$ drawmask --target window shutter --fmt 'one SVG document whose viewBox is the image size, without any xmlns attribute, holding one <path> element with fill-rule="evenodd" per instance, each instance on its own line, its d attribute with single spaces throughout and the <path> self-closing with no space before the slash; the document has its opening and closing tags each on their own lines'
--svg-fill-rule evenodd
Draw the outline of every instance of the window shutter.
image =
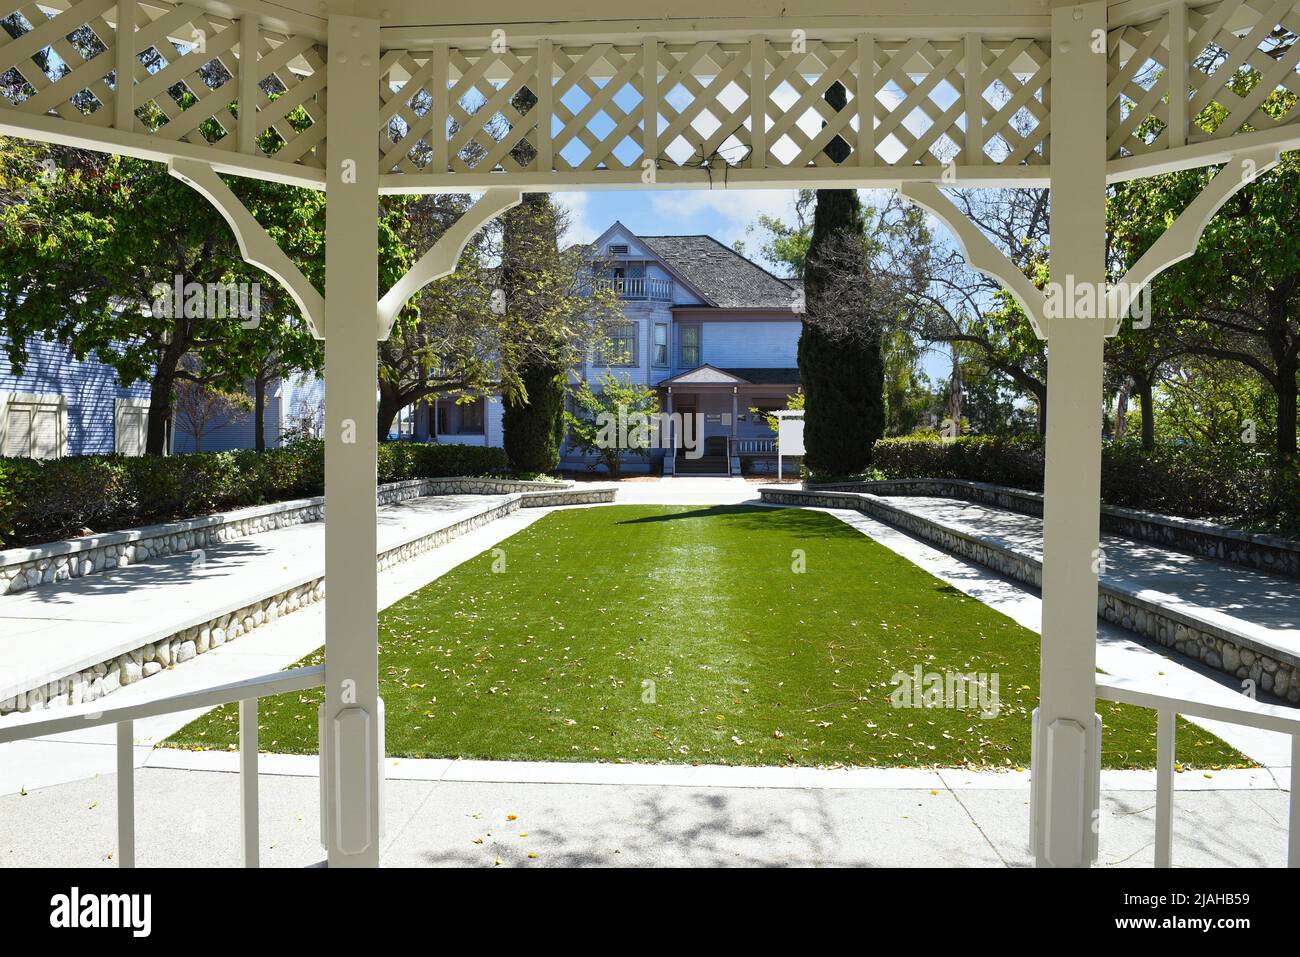
<svg viewBox="0 0 1300 957">
<path fill-rule="evenodd" d="M 32 413 L 28 407 L 10 407 L 7 411 L 6 430 L 4 448 L 4 455 L 10 457 L 27 457 L 31 456 L 32 440 Z"/>
<path fill-rule="evenodd" d="M 124 406 L 120 407 L 118 429 L 117 450 L 120 455 L 137 456 L 144 454 L 145 440 L 147 432 L 147 410 L 136 407 Z"/>
<path fill-rule="evenodd" d="M 37 407 L 32 411 L 31 440 L 31 456 L 38 459 L 57 458 L 62 454 L 62 446 L 60 440 L 59 415 L 57 408 L 45 407 Z"/>
</svg>

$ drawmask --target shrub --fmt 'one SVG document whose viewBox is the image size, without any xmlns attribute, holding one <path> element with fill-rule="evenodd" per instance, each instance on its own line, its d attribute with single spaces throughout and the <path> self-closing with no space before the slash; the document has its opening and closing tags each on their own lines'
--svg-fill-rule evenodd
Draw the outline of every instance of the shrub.
<svg viewBox="0 0 1300 957">
<path fill-rule="evenodd" d="M 1144 450 L 1138 443 L 1122 443 L 1103 446 L 1101 476 L 1102 500 L 1108 504 L 1191 518 L 1207 519 L 1274 531 L 1295 532 L 1300 526 L 1300 478 L 1289 470 L 1275 468 L 1267 455 L 1242 447 L 1219 447 L 1167 444 Z M 946 440 L 932 437 L 908 437 L 879 440 L 873 448 L 873 462 L 884 478 L 946 478 L 976 481 L 1035 491 L 1043 491 L 1043 443 L 1039 436 L 1005 437 L 972 436 Z"/>
<path fill-rule="evenodd" d="M 1043 484 L 1043 448 L 1041 436 L 977 436 L 948 439 L 913 437 L 883 439 L 874 444 L 872 460 L 874 466 L 886 478 L 947 478 L 980 481 L 1041 492 Z"/>
<path fill-rule="evenodd" d="M 324 442 L 306 439 L 287 447 L 265 451 L 204 452 L 162 457 L 80 456 L 46 460 L 0 459 L 0 548 L 61 539 L 87 528 L 100 532 L 324 493 Z M 458 475 L 481 475 L 504 470 L 506 462 L 503 449 L 467 446 L 390 443 L 379 446 L 377 468 L 379 482 Z"/>
</svg>

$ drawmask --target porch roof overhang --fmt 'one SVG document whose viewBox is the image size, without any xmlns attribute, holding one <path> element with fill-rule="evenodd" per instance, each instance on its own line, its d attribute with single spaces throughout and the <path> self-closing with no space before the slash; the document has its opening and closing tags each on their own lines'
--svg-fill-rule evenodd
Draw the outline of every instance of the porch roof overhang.
<svg viewBox="0 0 1300 957">
<path fill-rule="evenodd" d="M 729 388 L 741 386 L 798 386 L 801 381 L 799 370 L 795 368 L 721 368 L 706 363 L 694 369 L 660 380 L 656 386 L 660 388 L 670 388 L 684 386 L 695 388 Z"/>
</svg>

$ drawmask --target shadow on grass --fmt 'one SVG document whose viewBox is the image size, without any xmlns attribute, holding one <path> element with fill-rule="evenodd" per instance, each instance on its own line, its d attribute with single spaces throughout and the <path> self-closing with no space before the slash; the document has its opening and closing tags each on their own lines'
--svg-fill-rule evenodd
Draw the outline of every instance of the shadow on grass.
<svg viewBox="0 0 1300 957">
<path fill-rule="evenodd" d="M 741 504 L 689 508 L 681 511 L 658 511 L 654 514 L 618 521 L 618 525 L 633 525 L 715 518 L 727 518 L 726 529 L 742 531 L 757 530 L 810 534 L 823 538 L 840 538 L 867 541 L 871 540 L 852 527 L 820 512 L 797 509 L 779 509 Z"/>
</svg>

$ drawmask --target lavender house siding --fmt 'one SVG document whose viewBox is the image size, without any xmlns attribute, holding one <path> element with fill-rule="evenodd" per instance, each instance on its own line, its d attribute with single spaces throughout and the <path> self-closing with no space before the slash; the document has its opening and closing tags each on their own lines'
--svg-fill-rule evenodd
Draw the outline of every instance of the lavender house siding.
<svg viewBox="0 0 1300 957">
<path fill-rule="evenodd" d="M 250 449 L 255 447 L 254 415 L 250 412 L 241 415 L 219 427 L 207 429 L 201 437 L 201 450 L 205 452 L 226 451 L 236 449 Z M 277 446 L 281 430 L 280 399 L 273 386 L 268 391 L 263 419 L 265 444 L 268 448 Z M 195 436 L 189 431 L 190 426 L 184 415 L 176 414 L 173 420 L 172 452 L 182 453 L 195 451 Z"/>
<path fill-rule="evenodd" d="M 115 410 L 118 397 L 148 401 L 148 383 L 141 382 L 127 387 L 121 386 L 112 367 L 92 359 L 76 360 L 62 344 L 33 340 L 27 345 L 30 356 L 21 376 L 16 373 L 9 361 L 7 353 L 8 339 L 0 334 L 0 393 L 34 393 L 66 396 L 67 405 L 67 455 L 108 454 L 115 451 Z"/>
<path fill-rule="evenodd" d="M 768 321 L 711 321 L 700 317 L 701 333 L 701 362 L 719 367 L 786 368 L 796 364 L 801 325 L 799 319 L 788 319 Z M 679 367 L 676 372 L 689 371 Z M 679 321 L 690 321 L 683 316 Z"/>
</svg>

